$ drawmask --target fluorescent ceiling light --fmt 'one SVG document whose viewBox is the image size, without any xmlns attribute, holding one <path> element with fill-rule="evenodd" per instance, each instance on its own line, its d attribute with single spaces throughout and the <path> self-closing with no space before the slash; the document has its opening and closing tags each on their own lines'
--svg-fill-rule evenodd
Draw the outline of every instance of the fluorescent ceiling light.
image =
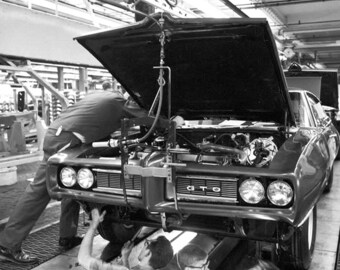
<svg viewBox="0 0 340 270">
<path fill-rule="evenodd" d="M 192 7 L 194 7 L 202 11 L 205 16 L 205 17 L 218 18 L 225 18 L 226 16 L 227 15 L 214 6 L 207 1 L 188 0 L 185 0 L 184 2 Z"/>
</svg>

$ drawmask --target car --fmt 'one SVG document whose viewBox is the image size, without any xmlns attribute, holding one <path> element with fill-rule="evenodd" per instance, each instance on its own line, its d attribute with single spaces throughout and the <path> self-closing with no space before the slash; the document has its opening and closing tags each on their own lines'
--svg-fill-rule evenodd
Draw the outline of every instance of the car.
<svg viewBox="0 0 340 270">
<path fill-rule="evenodd" d="M 288 69 L 284 70 L 284 75 L 285 73 L 287 83 L 290 88 L 294 88 L 307 89 L 311 92 L 315 94 L 320 100 L 326 113 L 327 113 L 332 120 L 333 123 L 339 132 L 340 126 L 339 115 L 339 101 L 338 78 L 338 74 L 337 69 L 315 69 L 303 68 L 297 63 L 295 62 L 290 65 Z"/>
<path fill-rule="evenodd" d="M 306 269 L 310 266 L 315 243 L 318 201 L 324 191 L 330 191 L 333 174 L 333 163 L 339 148 L 339 134 L 324 111 L 318 98 L 311 92 L 300 90 L 288 90 L 275 43 L 268 22 L 264 19 L 246 19 L 174 18 L 168 14 L 163 13 L 148 16 L 143 21 L 123 28 L 108 30 L 79 37 L 77 41 L 96 57 L 121 84 L 140 107 L 149 110 L 149 116 L 135 119 L 123 119 L 121 129 L 113 134 L 110 140 L 63 151 L 54 155 L 48 160 L 47 185 L 51 197 L 55 199 L 70 198 L 77 200 L 88 210 L 95 207 L 107 210 L 105 224 L 125 223 L 140 226 L 160 227 L 166 230 L 188 230 L 202 233 L 255 241 L 258 254 L 268 257 L 282 268 L 289 269 Z M 109 225 L 99 229 L 105 239 L 115 238 Z"/>
<path fill-rule="evenodd" d="M 289 87 L 307 88 L 311 92 L 315 94 L 319 98 L 321 102 L 324 106 L 332 107 L 338 110 L 339 108 L 338 74 L 337 69 L 310 69 L 301 67 L 298 63 L 294 62 L 288 67 L 290 68 L 283 70 Z"/>
<path fill-rule="evenodd" d="M 298 63 L 294 62 L 288 67 L 290 68 L 284 70 L 284 72 L 289 89 L 299 89 L 303 90 L 306 89 L 311 92 L 315 94 L 320 100 L 324 110 L 330 118 L 338 131 L 340 131 L 339 99 L 338 80 L 338 73 L 336 69 L 315 69 L 305 68 L 301 67 Z M 340 159 L 340 155 L 339 151 L 336 160 Z"/>
</svg>

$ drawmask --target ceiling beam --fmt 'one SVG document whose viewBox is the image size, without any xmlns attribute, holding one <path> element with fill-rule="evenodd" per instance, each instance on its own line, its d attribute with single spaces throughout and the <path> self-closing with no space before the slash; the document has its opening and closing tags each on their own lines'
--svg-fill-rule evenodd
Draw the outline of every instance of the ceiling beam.
<svg viewBox="0 0 340 270">
<path fill-rule="evenodd" d="M 293 34 L 312 33 L 320 33 L 329 32 L 340 31 L 340 26 L 338 25 L 333 27 L 329 27 L 319 28 L 321 27 L 315 28 L 315 26 L 306 28 L 299 27 L 282 29 L 282 33 L 289 35 L 289 34 Z"/>
<path fill-rule="evenodd" d="M 285 38 L 284 41 L 286 43 L 290 43 L 294 41 L 299 40 L 300 42 L 305 44 L 309 42 L 326 42 L 326 43 L 330 42 L 334 43 L 336 39 L 337 40 L 340 40 L 340 34 L 336 34 L 338 35 L 328 36 L 302 36 L 296 35 L 295 37 L 291 38 Z"/>
<path fill-rule="evenodd" d="M 244 18 L 248 18 L 250 17 L 246 14 L 240 9 L 232 3 L 230 1 L 226 0 L 222 0 L 220 1 L 226 5 L 226 6 L 232 10 L 241 17 Z"/>
<path fill-rule="evenodd" d="M 318 44 L 300 45 L 300 44 L 295 46 L 294 49 L 296 51 L 301 51 L 299 52 L 315 50 L 320 51 L 339 50 L 340 52 L 340 44 L 334 43 L 332 44 Z"/>
<path fill-rule="evenodd" d="M 88 13 L 92 20 L 94 26 L 98 27 L 100 26 L 96 17 L 93 11 L 92 6 L 88 1 L 89 0 L 83 0 L 84 3 L 88 12 Z"/>
</svg>

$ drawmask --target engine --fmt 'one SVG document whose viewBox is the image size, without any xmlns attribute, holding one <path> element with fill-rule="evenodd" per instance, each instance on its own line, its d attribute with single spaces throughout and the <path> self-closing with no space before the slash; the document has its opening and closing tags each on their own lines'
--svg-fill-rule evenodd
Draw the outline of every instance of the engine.
<svg viewBox="0 0 340 270">
<path fill-rule="evenodd" d="M 199 132 L 194 135 L 191 133 L 181 133 L 177 134 L 177 144 L 175 149 L 171 150 L 177 154 L 177 159 L 182 162 L 193 162 L 200 164 L 228 166 L 241 166 L 264 167 L 268 166 L 274 157 L 278 150 L 278 148 L 273 136 L 260 136 L 259 134 L 239 133 L 210 134 L 199 139 Z M 156 147 L 160 150 L 163 150 L 165 145 L 164 137 L 161 136 L 154 139 L 152 145 Z"/>
<path fill-rule="evenodd" d="M 227 132 L 217 131 L 213 133 L 209 130 L 192 129 L 182 130 L 177 129 L 176 136 L 176 145 L 169 150 L 176 156 L 176 161 L 184 163 L 192 163 L 209 165 L 232 166 L 268 167 L 278 151 L 278 146 L 282 144 L 283 139 L 279 133 L 241 132 Z M 165 162 L 165 157 L 167 141 L 166 142 L 167 134 L 159 134 L 151 137 L 148 141 L 141 144 L 132 144 L 128 146 L 129 150 L 129 161 L 136 163 L 140 163 L 149 166 L 162 166 L 161 164 Z M 117 145 L 112 148 L 105 148 L 99 151 L 85 153 L 82 157 L 93 158 L 118 157 L 121 153 Z"/>
</svg>

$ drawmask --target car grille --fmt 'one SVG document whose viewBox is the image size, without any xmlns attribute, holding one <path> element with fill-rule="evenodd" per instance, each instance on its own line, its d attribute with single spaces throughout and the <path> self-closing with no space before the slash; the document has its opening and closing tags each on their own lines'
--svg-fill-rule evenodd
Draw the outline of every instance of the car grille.
<svg viewBox="0 0 340 270">
<path fill-rule="evenodd" d="M 196 201 L 203 201 L 226 202 L 237 202 L 237 178 L 224 178 L 214 177 L 214 178 L 202 176 L 186 176 L 184 177 L 177 177 L 177 186 L 176 184 L 177 197 L 179 200 Z"/>
<path fill-rule="evenodd" d="M 97 171 L 96 176 L 97 188 L 93 189 L 96 191 L 100 191 L 117 194 L 123 194 L 123 186 L 120 179 L 121 175 L 120 171 L 118 170 L 93 169 L 93 171 Z M 125 185 L 128 195 L 135 196 L 141 196 L 141 176 L 135 175 L 131 175 L 127 178 L 125 178 Z"/>
</svg>

